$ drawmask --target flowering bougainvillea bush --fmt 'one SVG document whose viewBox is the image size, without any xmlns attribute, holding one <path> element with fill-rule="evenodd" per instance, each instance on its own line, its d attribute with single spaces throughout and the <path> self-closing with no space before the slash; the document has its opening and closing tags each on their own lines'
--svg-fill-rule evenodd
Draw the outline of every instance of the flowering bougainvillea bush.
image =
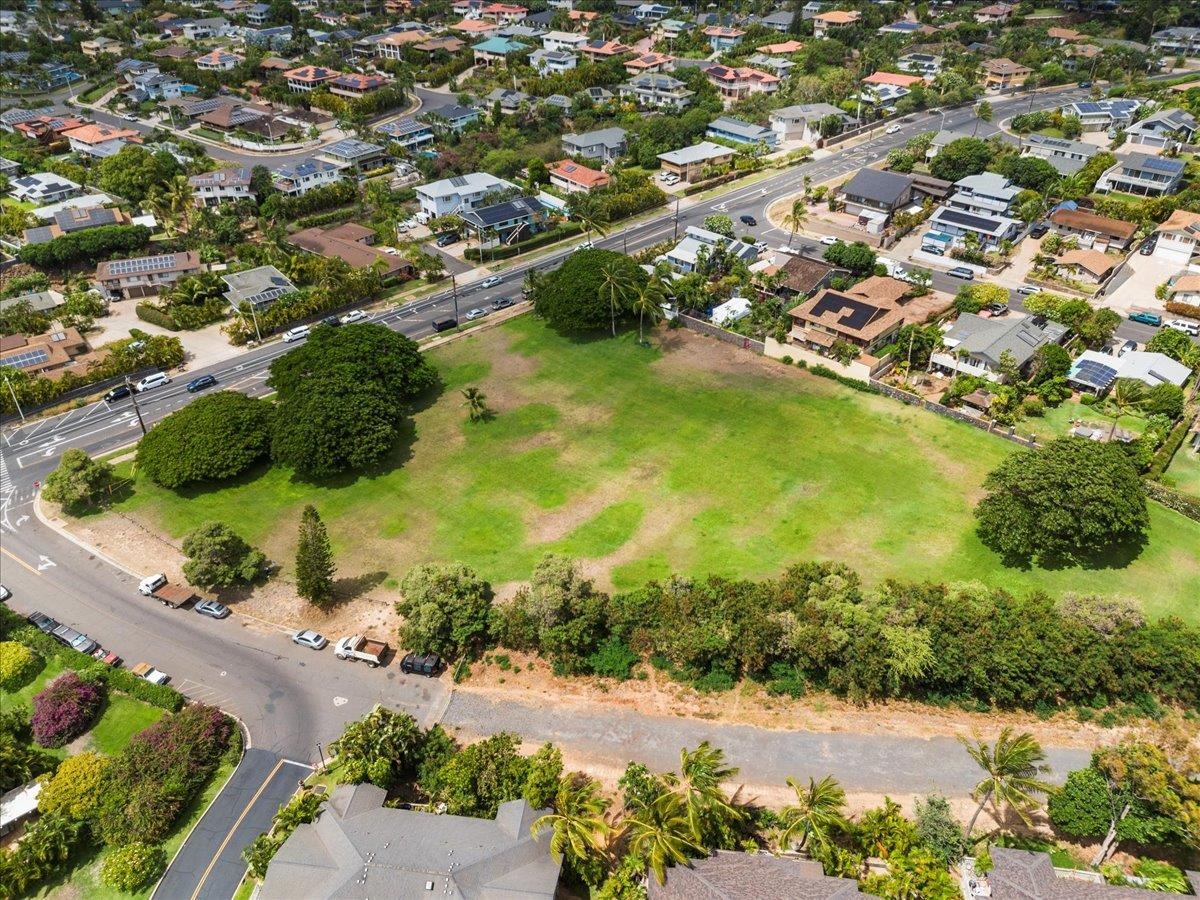
<svg viewBox="0 0 1200 900">
<path fill-rule="evenodd" d="M 35 741 L 43 747 L 52 748 L 61 747 L 88 729 L 98 713 L 104 697 L 100 684 L 85 680 L 73 671 L 66 672 L 51 682 L 33 698 L 32 728 Z"/>
</svg>

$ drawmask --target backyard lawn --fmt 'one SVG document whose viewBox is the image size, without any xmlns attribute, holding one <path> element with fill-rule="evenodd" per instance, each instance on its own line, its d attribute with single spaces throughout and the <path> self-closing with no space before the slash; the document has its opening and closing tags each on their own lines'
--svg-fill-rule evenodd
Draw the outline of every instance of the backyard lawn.
<svg viewBox="0 0 1200 900">
<path fill-rule="evenodd" d="M 1048 407 L 1042 417 L 1026 417 L 1017 425 L 1019 434 L 1035 434 L 1039 441 L 1046 441 L 1067 435 L 1076 420 L 1100 429 L 1107 435 L 1113 424 L 1112 418 L 1103 415 L 1094 408 L 1086 406 L 1074 400 L 1068 400 L 1056 407 Z M 1118 427 L 1134 434 L 1139 434 L 1145 429 L 1145 420 L 1135 415 L 1123 415 L 1118 422 Z"/>
<path fill-rule="evenodd" d="M 544 551 L 577 556 L 605 587 L 625 589 L 671 574 L 764 577 L 807 559 L 843 560 L 873 582 L 886 578 L 979 580 L 1017 590 L 1082 591 L 1138 597 L 1152 615 L 1172 611 L 1200 622 L 1200 610 L 1182 600 L 1200 595 L 1200 524 L 1154 506 L 1151 542 L 1137 561 L 1121 569 L 1047 571 L 1006 569 L 974 536 L 972 512 L 984 476 L 1013 448 L 996 436 L 681 332 L 661 331 L 655 348 L 638 346 L 635 332 L 613 340 L 567 341 L 526 316 L 431 352 L 446 383 L 441 399 L 416 414 L 414 428 L 386 471 L 316 486 L 295 480 L 282 468 L 264 468 L 236 483 L 206 491 L 172 493 L 140 479 L 120 509 L 177 538 L 204 520 L 224 520 L 289 570 L 300 511 L 305 503 L 315 503 L 328 525 L 342 577 L 371 576 L 393 588 L 409 566 L 422 561 L 464 561 L 497 585 L 525 580 Z M 459 389 L 481 387 L 496 415 L 487 423 L 468 424 Z"/>
<path fill-rule="evenodd" d="M 1200 496 L 1200 452 L 1190 449 L 1186 444 L 1176 452 L 1167 473 L 1176 489 L 1194 496 Z"/>
</svg>

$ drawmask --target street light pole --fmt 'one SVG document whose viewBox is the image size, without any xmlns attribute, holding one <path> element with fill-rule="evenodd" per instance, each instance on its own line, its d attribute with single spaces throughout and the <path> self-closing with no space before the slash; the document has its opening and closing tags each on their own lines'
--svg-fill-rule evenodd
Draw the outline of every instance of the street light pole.
<svg viewBox="0 0 1200 900">
<path fill-rule="evenodd" d="M 675 211 L 673 221 L 673 240 L 677 240 L 678 236 L 679 212 L 681 196 L 677 195 L 676 198 Z"/>
<path fill-rule="evenodd" d="M 127 374 L 124 378 L 124 383 L 129 390 L 132 404 L 140 427 L 144 437 L 148 433 L 137 401 L 137 392 L 135 388 L 131 383 L 129 376 Z"/>
<path fill-rule="evenodd" d="M 457 326 L 459 315 L 458 298 L 456 281 L 456 277 L 452 272 L 451 276 L 452 288 L 452 295 L 455 314 L 454 318 Z"/>
<path fill-rule="evenodd" d="M 5 376 L 4 380 L 9 390 L 17 410 L 23 424 L 27 421 L 20 404 L 14 389 L 8 376 Z"/>
</svg>

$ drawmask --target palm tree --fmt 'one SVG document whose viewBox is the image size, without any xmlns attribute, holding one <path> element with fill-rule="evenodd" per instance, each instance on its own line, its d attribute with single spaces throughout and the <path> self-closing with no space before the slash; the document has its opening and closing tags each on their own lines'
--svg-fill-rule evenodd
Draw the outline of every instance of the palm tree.
<svg viewBox="0 0 1200 900">
<path fill-rule="evenodd" d="M 739 769 L 726 765 L 723 750 L 711 746 L 708 741 L 703 741 L 693 752 L 685 748 L 680 751 L 680 774 L 670 773 L 663 776 L 663 782 L 668 791 L 679 797 L 695 839 L 704 846 L 708 837 L 739 825 L 745 818 L 745 814 L 738 808 L 736 798 L 728 798 L 721 788 L 722 782 L 729 781 L 738 774 Z"/>
<path fill-rule="evenodd" d="M 470 421 L 475 422 L 482 421 L 487 417 L 489 410 L 486 404 L 486 396 L 479 388 L 471 387 L 460 390 L 464 398 L 463 406 L 467 407 Z"/>
<path fill-rule="evenodd" d="M 650 278 L 641 288 L 632 303 L 632 310 L 638 314 L 639 326 L 639 343 L 644 343 L 643 325 L 645 318 L 649 317 L 652 327 L 663 317 L 662 306 L 665 296 L 665 287 L 661 279 L 656 275 Z"/>
<path fill-rule="evenodd" d="M 832 776 L 827 776 L 817 783 L 810 776 L 808 788 L 804 787 L 793 778 L 787 778 L 787 784 L 795 791 L 797 804 L 784 807 L 780 815 L 784 825 L 780 838 L 781 845 L 788 846 L 795 844 L 799 850 L 804 850 L 810 839 L 822 847 L 829 845 L 831 832 L 845 824 L 843 810 L 846 800 L 845 791 Z"/>
<path fill-rule="evenodd" d="M 1148 388 L 1144 383 L 1136 379 L 1124 378 L 1119 378 L 1115 382 L 1103 406 L 1103 412 L 1113 418 L 1113 423 L 1108 439 L 1112 441 L 1120 418 L 1144 407 L 1148 400 Z"/>
<path fill-rule="evenodd" d="M 618 308 L 624 308 L 628 303 L 631 290 L 631 284 L 624 274 L 615 270 L 614 266 L 610 263 L 601 268 L 602 282 L 599 290 L 602 297 L 608 300 L 610 307 L 612 326 L 612 336 L 616 336 L 615 319 Z"/>
<path fill-rule="evenodd" d="M 980 122 L 989 123 L 992 121 L 994 113 L 993 108 L 990 102 L 986 100 L 980 100 L 975 108 L 976 118 L 972 136 L 976 135 Z"/>
<path fill-rule="evenodd" d="M 972 797 L 978 801 L 978 806 L 965 829 L 964 839 L 969 840 L 978 816 L 989 801 L 996 807 L 1011 806 L 1024 823 L 1029 824 L 1028 812 L 1038 805 L 1034 795 L 1048 793 L 1053 787 L 1038 777 L 1049 770 L 1044 764 L 1045 754 L 1038 741 L 1028 731 L 1014 736 L 1011 726 L 1005 726 L 993 747 L 980 739 L 973 742 L 960 738 L 968 753 L 985 772 L 985 776 L 972 790 Z"/>
<path fill-rule="evenodd" d="M 568 213 L 569 217 L 579 223 L 584 229 L 586 242 L 591 244 L 591 235 L 593 231 L 603 237 L 607 235 L 606 223 L 598 211 L 594 203 L 590 202 L 585 194 L 573 193 L 568 200 Z"/>
<path fill-rule="evenodd" d="M 801 229 L 808 219 L 808 210 L 803 198 L 797 198 L 792 204 L 790 211 L 783 219 L 783 225 L 789 229 L 790 233 L 788 245 L 790 247 L 797 232 Z"/>
<path fill-rule="evenodd" d="M 661 885 L 665 880 L 665 869 L 669 866 L 688 861 L 690 854 L 703 855 L 704 851 L 695 841 L 685 808 L 677 794 L 668 792 L 660 795 L 650 803 L 640 808 L 626 820 L 626 834 L 630 851 L 646 860 L 648 865 Z"/>
<path fill-rule="evenodd" d="M 590 862 L 604 854 L 603 840 L 611 833 L 611 827 L 604 818 L 611 801 L 601 795 L 599 782 L 577 773 L 560 784 L 553 811 L 538 818 L 531 826 L 531 836 L 536 839 L 547 827 L 553 831 L 549 850 L 559 861 L 565 857 L 572 868 L 580 873 Z"/>
</svg>

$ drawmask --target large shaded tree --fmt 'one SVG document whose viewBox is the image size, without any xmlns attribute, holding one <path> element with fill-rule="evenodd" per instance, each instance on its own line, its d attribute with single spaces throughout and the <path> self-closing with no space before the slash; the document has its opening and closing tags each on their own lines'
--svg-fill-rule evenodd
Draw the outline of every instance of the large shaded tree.
<svg viewBox="0 0 1200 900">
<path fill-rule="evenodd" d="M 59 465 L 46 479 L 43 495 L 48 501 L 60 503 L 68 512 L 77 512 L 101 502 L 110 494 L 115 478 L 113 467 L 108 463 L 92 459 L 84 450 L 72 448 L 63 453 Z"/>
<path fill-rule="evenodd" d="M 490 585 L 467 566 L 423 564 L 411 569 L 401 583 L 402 600 L 396 604 L 396 609 L 406 619 L 400 630 L 400 640 L 404 645 L 421 652 L 432 651 L 452 657 L 480 647 L 487 635 L 491 617 L 492 591 Z"/>
<path fill-rule="evenodd" d="M 183 565 L 183 572 L 189 583 L 207 589 L 213 589 L 251 583 L 262 574 L 266 559 L 265 554 L 251 546 L 228 526 L 219 522 L 208 522 L 202 524 L 185 536 L 181 547 L 188 559 Z"/>
<path fill-rule="evenodd" d="M 984 484 L 989 493 L 975 508 L 979 534 L 984 544 L 1013 562 L 1046 564 L 1078 563 L 1141 547 L 1149 522 L 1145 492 L 1135 467 L 1120 447 L 1069 436 L 1051 442 L 1043 448 L 1015 452 L 986 477 Z"/>
<path fill-rule="evenodd" d="M 236 391 L 222 391 L 198 399 L 168 416 L 152 429 L 138 445 L 137 466 L 153 481 L 167 488 L 178 488 L 191 483 L 231 478 L 244 472 L 256 463 L 266 458 L 270 450 L 274 407 L 269 401 L 251 398 Z"/>
<path fill-rule="evenodd" d="M 567 333 L 582 333 L 611 327 L 614 319 L 623 320 L 630 314 L 632 303 L 649 276 L 629 257 L 609 250 L 589 249 L 571 254 L 561 266 L 539 281 L 533 292 L 534 311 L 555 329 Z"/>
<path fill-rule="evenodd" d="M 937 155 L 930 164 L 930 171 L 935 177 L 949 181 L 956 181 L 964 177 L 982 173 L 995 153 L 986 141 L 977 138 L 965 137 L 950 142 Z"/>
</svg>

